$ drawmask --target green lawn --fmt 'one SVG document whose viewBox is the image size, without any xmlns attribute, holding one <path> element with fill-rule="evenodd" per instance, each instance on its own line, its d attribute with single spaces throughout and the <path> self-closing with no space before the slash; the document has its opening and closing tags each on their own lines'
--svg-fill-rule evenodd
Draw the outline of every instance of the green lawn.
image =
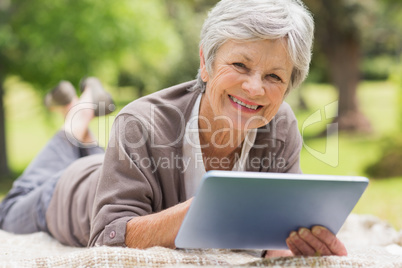
<svg viewBox="0 0 402 268">
<path fill-rule="evenodd" d="M 302 88 L 301 93 L 309 108 L 306 112 L 295 109 L 305 143 L 301 155 L 301 165 L 304 173 L 313 174 L 328 174 L 365 176 L 365 167 L 380 157 L 381 141 L 398 133 L 397 87 L 388 82 L 363 82 L 359 88 L 359 99 L 362 109 L 373 125 L 373 133 L 369 135 L 351 135 L 342 133 L 338 136 L 316 138 L 316 134 L 322 131 L 329 124 L 336 111 L 333 104 L 337 99 L 337 94 L 333 87 L 328 85 L 308 84 Z M 7 115 L 7 141 L 9 160 L 11 166 L 15 173 L 20 173 L 45 144 L 63 122 L 63 118 L 48 113 L 41 104 L 41 99 L 26 85 L 15 79 L 10 79 L 6 84 L 5 104 Z M 402 229 L 402 178 L 371 180 L 368 188 L 354 210 L 355 213 L 372 214 L 388 221 L 398 229 Z M 108 119 L 102 118 L 93 122 L 92 127 L 94 134 L 99 138 L 102 145 L 106 144 L 113 117 Z M 119 89 L 119 92 L 111 90 L 114 96 L 125 96 L 116 100 L 123 105 L 133 99 L 135 95 L 126 89 Z M 0 198 L 5 195 L 11 186 L 12 180 L 1 180 L 0 185 Z M 292 106 L 296 108 L 297 98 L 296 94 L 292 93 L 287 100 Z M 311 120 L 320 115 L 322 120 Z"/>
<path fill-rule="evenodd" d="M 337 136 L 314 138 L 316 134 L 321 132 L 332 121 L 326 120 L 304 128 L 304 145 L 301 155 L 301 165 L 304 173 L 313 174 L 325 174 L 366 176 L 365 171 L 366 166 L 375 161 L 381 157 L 381 143 L 398 133 L 397 87 L 388 82 L 365 82 L 360 85 L 358 92 L 361 108 L 372 124 L 373 132 L 369 135 L 353 135 L 342 133 Z M 402 177 L 376 180 L 371 179 L 368 187 L 353 212 L 363 214 L 372 214 L 390 222 L 397 230 L 402 228 Z M 313 113 L 320 109 L 324 119 L 324 107 L 336 100 L 336 92 L 333 87 L 326 85 L 317 85 L 311 84 L 304 87 L 301 92 L 309 107 L 309 111 L 296 111 L 300 129 L 303 130 L 303 125 Z M 330 108 L 327 117 L 333 116 L 336 111 Z M 295 96 L 290 96 L 289 102 L 295 104 Z M 318 152 L 311 154 L 312 150 Z M 327 151 L 330 156 L 325 156 Z"/>
</svg>

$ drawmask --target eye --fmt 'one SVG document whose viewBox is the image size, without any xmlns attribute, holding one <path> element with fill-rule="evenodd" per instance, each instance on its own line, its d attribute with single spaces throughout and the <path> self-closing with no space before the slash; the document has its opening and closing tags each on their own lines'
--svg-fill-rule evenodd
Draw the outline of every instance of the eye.
<svg viewBox="0 0 402 268">
<path fill-rule="evenodd" d="M 235 62 L 234 64 L 233 62 L 233 66 L 238 67 L 236 68 L 247 69 L 247 66 L 244 64 L 239 62 Z"/>
<path fill-rule="evenodd" d="M 278 75 L 274 74 L 269 74 L 268 77 L 271 78 L 272 78 L 277 81 L 282 82 L 282 80 Z"/>
</svg>

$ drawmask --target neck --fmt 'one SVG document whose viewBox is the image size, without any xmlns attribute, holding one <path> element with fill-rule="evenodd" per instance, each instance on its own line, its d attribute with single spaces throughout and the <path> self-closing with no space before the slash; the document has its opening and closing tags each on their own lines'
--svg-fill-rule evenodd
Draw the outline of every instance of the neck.
<svg viewBox="0 0 402 268">
<path fill-rule="evenodd" d="M 203 126 L 203 123 L 199 122 L 199 131 L 200 145 L 203 147 L 207 147 L 219 151 L 224 152 L 228 152 L 232 151 L 241 146 L 246 135 L 246 132 L 241 131 L 229 128 L 228 126 L 224 127 L 219 127 L 214 124 L 207 126 Z"/>
<path fill-rule="evenodd" d="M 242 145 L 248 131 L 233 129 L 227 124 L 225 124 L 225 120 L 220 120 L 210 114 L 212 113 L 202 113 L 206 110 L 202 100 L 201 99 L 200 118 L 198 122 L 200 144 L 202 149 L 204 164 L 207 170 L 216 169 L 220 169 L 231 170 L 233 167 L 236 159 L 240 156 Z M 220 164 L 215 166 L 211 166 L 212 161 L 219 161 Z"/>
<path fill-rule="evenodd" d="M 232 170 L 236 161 L 240 158 L 242 146 L 242 143 L 238 144 L 238 143 L 231 142 L 232 138 L 227 138 L 227 136 L 217 134 L 214 139 L 207 138 L 211 135 L 204 135 L 200 131 L 199 138 L 200 136 L 200 141 L 203 160 L 206 171 L 213 170 Z M 228 142 L 222 142 L 226 140 Z"/>
</svg>

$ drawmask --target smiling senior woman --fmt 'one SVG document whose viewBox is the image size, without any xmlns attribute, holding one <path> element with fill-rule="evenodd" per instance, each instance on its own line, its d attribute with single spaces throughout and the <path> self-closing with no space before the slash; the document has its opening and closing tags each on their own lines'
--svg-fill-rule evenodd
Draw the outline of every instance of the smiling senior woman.
<svg viewBox="0 0 402 268">
<path fill-rule="evenodd" d="M 300 0 L 222 0 L 211 11 L 203 26 L 200 45 L 200 67 L 196 81 L 187 82 L 155 93 L 128 104 L 115 119 L 106 153 L 81 157 L 63 170 L 56 183 L 49 202 L 44 204 L 46 224 L 41 230 L 47 231 L 62 243 L 75 246 L 111 245 L 144 248 L 155 246 L 174 247 L 174 240 L 203 174 L 209 170 L 225 170 L 300 173 L 299 156 L 302 142 L 295 117 L 289 106 L 283 100 L 290 90 L 300 85 L 308 73 L 313 37 L 313 19 Z M 291 251 L 268 251 L 265 256 L 291 255 L 346 255 L 344 245 L 333 234 L 323 227 L 316 226 L 311 229 L 302 228 L 291 233 L 286 241 Z M 84 139 L 78 139 L 81 143 L 77 146 L 70 143 L 66 145 L 77 150 L 84 145 Z"/>
</svg>

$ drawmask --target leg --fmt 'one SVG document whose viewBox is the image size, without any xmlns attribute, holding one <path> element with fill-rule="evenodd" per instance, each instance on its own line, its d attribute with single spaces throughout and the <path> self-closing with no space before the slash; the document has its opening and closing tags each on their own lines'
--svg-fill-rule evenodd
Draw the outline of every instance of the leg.
<svg viewBox="0 0 402 268">
<path fill-rule="evenodd" d="M 0 228 L 15 233 L 31 233 L 37 231 L 47 231 L 47 226 L 45 220 L 45 216 L 47 208 L 53 193 L 54 188 L 63 171 L 72 163 L 79 158 L 92 154 L 103 153 L 103 149 L 97 146 L 92 146 L 87 149 L 84 143 L 93 142 L 94 139 L 88 128 L 90 122 L 94 117 L 95 113 L 93 109 L 81 109 L 76 113 L 74 117 L 68 116 L 72 108 L 83 103 L 88 103 L 92 102 L 91 89 L 84 91 L 80 99 L 76 98 L 75 91 L 72 94 L 71 87 L 67 84 L 67 94 L 62 95 L 62 97 L 68 95 L 70 99 L 67 104 L 61 103 L 61 105 L 54 105 L 54 98 L 50 97 L 46 99 L 46 103 L 52 103 L 52 108 L 62 112 L 66 119 L 62 130 L 57 133 L 31 163 L 21 176 L 14 183 L 12 188 L 0 205 Z M 53 95 L 61 91 L 52 91 Z M 66 90 L 64 81 L 63 90 Z M 58 98 L 64 101 L 66 99 Z"/>
<path fill-rule="evenodd" d="M 87 147 L 93 147 L 96 143 L 95 139 L 91 134 L 88 128 L 90 121 L 96 116 L 107 115 L 115 110 L 115 106 L 112 97 L 104 89 L 100 81 L 94 77 L 88 77 L 82 81 L 80 87 L 82 94 L 79 100 L 73 100 L 70 106 L 64 110 L 65 122 L 63 127 L 66 132 L 70 134 L 70 136 L 82 143 Z"/>
<path fill-rule="evenodd" d="M 94 110 L 91 109 L 92 103 L 92 96 L 90 90 L 84 90 L 84 91 L 79 99 L 74 99 L 64 112 L 65 121 L 63 127 L 66 133 L 67 133 L 76 141 L 80 143 L 89 144 L 94 143 L 95 141 L 88 128 L 90 122 L 95 116 Z"/>
<path fill-rule="evenodd" d="M 1 229 L 12 233 L 25 234 L 43 231 L 48 232 L 45 216 L 47 205 L 50 201 L 55 186 L 62 172 L 61 171 L 46 179 L 46 182 L 26 193 L 24 193 L 27 189 L 13 187 L 12 192 L 8 195 L 1 205 L 3 210 L 0 214 L 4 213 L 1 226 Z"/>
<path fill-rule="evenodd" d="M 37 231 L 47 231 L 45 220 L 45 216 L 46 210 L 51 198 L 54 188 L 64 169 L 76 160 L 82 157 L 90 154 L 103 153 L 103 149 L 99 147 L 84 149 L 70 143 L 66 133 L 63 131 L 59 131 L 31 163 L 20 177 L 14 183 L 12 188 L 0 205 L 0 228 L 10 232 L 19 233 L 31 233 Z"/>
</svg>

